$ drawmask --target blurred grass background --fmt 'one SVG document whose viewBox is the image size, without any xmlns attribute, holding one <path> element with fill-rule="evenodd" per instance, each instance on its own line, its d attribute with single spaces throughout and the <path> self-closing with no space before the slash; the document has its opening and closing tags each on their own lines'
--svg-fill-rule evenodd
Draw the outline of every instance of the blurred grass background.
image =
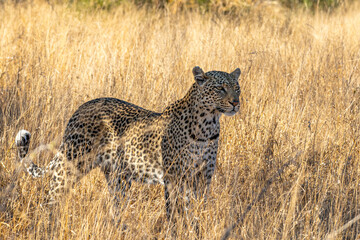
<svg viewBox="0 0 360 240">
<path fill-rule="evenodd" d="M 289 9 L 294 10 L 300 9 L 312 11 L 325 11 L 330 12 L 340 7 L 349 7 L 355 0 L 45 0 L 50 4 L 63 4 L 74 7 L 79 10 L 109 10 L 115 8 L 120 5 L 129 4 L 134 4 L 138 6 L 144 6 L 158 8 L 176 8 L 177 10 L 182 9 L 200 9 L 203 11 L 220 11 L 223 13 L 244 12 L 251 10 L 252 7 L 263 4 L 277 5 L 278 4 Z M 15 0 L 14 3 L 29 2 L 26 0 Z M 6 0 L 1 0 L 2 3 L 7 2 Z"/>
</svg>

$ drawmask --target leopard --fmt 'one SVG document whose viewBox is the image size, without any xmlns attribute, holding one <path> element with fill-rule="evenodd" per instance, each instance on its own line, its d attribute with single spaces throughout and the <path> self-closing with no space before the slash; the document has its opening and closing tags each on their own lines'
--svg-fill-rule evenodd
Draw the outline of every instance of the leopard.
<svg viewBox="0 0 360 240">
<path fill-rule="evenodd" d="M 175 213 L 183 215 L 187 208 L 186 202 L 191 198 L 198 199 L 202 197 L 206 198 L 215 170 L 219 143 L 220 129 L 220 119 L 221 115 L 234 116 L 240 109 L 239 99 L 240 91 L 239 79 L 241 72 L 240 68 L 236 68 L 233 72 L 213 71 L 204 72 L 200 67 L 196 66 L 192 70 L 194 82 L 184 97 L 170 104 L 161 112 L 154 112 L 125 101 L 109 97 L 93 99 L 80 106 L 74 113 L 68 122 L 60 146 L 55 155 L 46 167 L 42 168 L 35 164 L 28 156 L 31 133 L 26 130 L 20 130 L 15 139 L 19 158 L 25 171 L 35 179 L 50 174 L 50 189 L 48 195 L 52 201 L 56 201 L 66 190 L 70 182 L 75 183 L 93 169 L 98 168 L 104 173 L 109 190 L 112 195 L 119 193 L 125 194 L 133 182 L 152 184 L 160 184 L 164 186 L 165 207 L 167 219 L 171 222 L 176 222 Z"/>
</svg>

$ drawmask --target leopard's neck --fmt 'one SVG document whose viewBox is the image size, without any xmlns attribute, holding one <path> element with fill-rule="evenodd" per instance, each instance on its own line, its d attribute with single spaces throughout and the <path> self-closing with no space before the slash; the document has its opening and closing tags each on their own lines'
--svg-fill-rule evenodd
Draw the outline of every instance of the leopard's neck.
<svg viewBox="0 0 360 240">
<path fill-rule="evenodd" d="M 183 134 L 187 135 L 190 139 L 201 142 L 205 142 L 214 140 L 218 139 L 220 131 L 220 113 L 215 110 L 210 109 L 201 98 L 200 91 L 195 83 L 189 90 L 187 94 L 183 98 L 168 106 L 163 113 L 163 117 L 167 117 L 171 120 L 173 125 L 176 121 L 177 126 L 183 130 Z"/>
</svg>

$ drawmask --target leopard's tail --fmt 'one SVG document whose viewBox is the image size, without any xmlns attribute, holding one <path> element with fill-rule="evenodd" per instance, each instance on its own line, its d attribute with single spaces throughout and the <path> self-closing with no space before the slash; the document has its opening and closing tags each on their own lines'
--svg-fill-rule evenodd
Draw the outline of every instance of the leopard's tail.
<svg viewBox="0 0 360 240">
<path fill-rule="evenodd" d="M 31 135 L 29 131 L 25 130 L 20 130 L 16 136 L 15 140 L 15 144 L 17 148 L 20 161 L 25 171 L 29 173 L 31 176 L 35 178 L 42 177 L 46 174 L 48 168 L 43 169 L 34 164 L 32 160 L 31 161 L 32 156 L 26 156 L 28 152 L 29 148 L 30 141 Z"/>
</svg>

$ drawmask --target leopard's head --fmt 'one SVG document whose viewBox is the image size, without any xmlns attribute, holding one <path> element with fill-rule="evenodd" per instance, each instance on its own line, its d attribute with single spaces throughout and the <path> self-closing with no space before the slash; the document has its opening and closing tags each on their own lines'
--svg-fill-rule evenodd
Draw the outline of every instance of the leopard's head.
<svg viewBox="0 0 360 240">
<path fill-rule="evenodd" d="M 228 116 L 231 116 L 238 112 L 240 107 L 239 101 L 240 91 L 240 87 L 238 81 L 241 72 L 239 68 L 236 68 L 233 72 L 229 73 L 218 71 L 211 71 L 204 73 L 200 67 L 197 66 L 193 68 L 193 74 L 196 82 L 199 86 L 202 101 L 206 106 L 206 107 L 224 114 Z"/>
</svg>

